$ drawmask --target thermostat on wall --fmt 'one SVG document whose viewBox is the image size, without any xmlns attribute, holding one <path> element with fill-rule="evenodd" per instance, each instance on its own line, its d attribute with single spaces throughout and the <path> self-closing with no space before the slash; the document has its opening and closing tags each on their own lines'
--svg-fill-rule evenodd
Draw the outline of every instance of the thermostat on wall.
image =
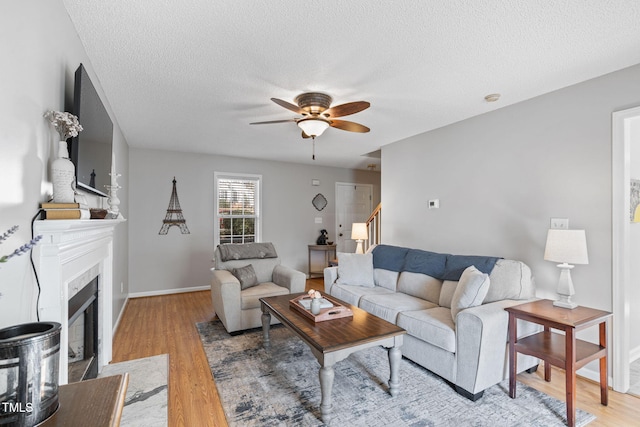
<svg viewBox="0 0 640 427">
<path fill-rule="evenodd" d="M 439 208 L 439 199 L 433 199 L 435 200 L 430 200 L 428 201 L 428 205 L 429 209 L 435 209 Z"/>
</svg>

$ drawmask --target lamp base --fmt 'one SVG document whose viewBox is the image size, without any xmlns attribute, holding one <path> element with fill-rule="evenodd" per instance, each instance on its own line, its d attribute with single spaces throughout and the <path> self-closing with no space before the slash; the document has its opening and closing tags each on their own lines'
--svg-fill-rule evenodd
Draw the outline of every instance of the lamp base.
<svg viewBox="0 0 640 427">
<path fill-rule="evenodd" d="M 358 254 L 364 254 L 363 245 L 364 240 L 356 240 L 357 244 L 355 253 Z"/>
<path fill-rule="evenodd" d="M 561 269 L 561 272 L 558 284 L 557 292 L 559 296 L 559 300 L 553 302 L 553 306 L 561 307 L 567 309 L 575 309 L 578 305 L 570 300 L 574 293 L 574 289 L 570 273 L 570 271 L 574 266 L 567 263 L 563 263 L 556 266 Z"/>
<path fill-rule="evenodd" d="M 554 301 L 553 304 L 554 306 L 563 308 L 568 309 L 575 309 L 578 305 L 567 298 L 566 297 L 566 301 L 563 297 L 562 299 Z"/>
</svg>

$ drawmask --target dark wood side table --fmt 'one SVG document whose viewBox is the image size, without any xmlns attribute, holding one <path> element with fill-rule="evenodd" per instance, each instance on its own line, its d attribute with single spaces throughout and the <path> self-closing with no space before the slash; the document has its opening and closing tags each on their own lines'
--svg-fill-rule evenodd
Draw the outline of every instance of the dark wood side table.
<svg viewBox="0 0 640 427">
<path fill-rule="evenodd" d="M 336 243 L 331 245 L 308 245 L 308 260 L 309 278 L 318 277 L 323 277 L 324 273 L 324 270 L 316 271 L 312 271 L 311 266 L 311 256 L 312 252 L 317 251 L 322 251 L 324 254 L 324 264 L 323 269 L 330 265 L 330 260 L 333 260 L 336 256 Z"/>
<path fill-rule="evenodd" d="M 68 426 L 84 426 L 103 427 L 119 426 L 129 379 L 128 374 L 122 374 L 67 384 L 59 387 L 59 410 L 39 425 L 45 427 Z"/>
<path fill-rule="evenodd" d="M 547 382 L 551 380 L 551 364 L 566 370 L 566 390 L 567 422 L 570 427 L 575 426 L 576 392 L 576 371 L 591 361 L 599 359 L 601 404 L 608 405 L 608 391 L 607 338 L 608 322 L 612 316 L 610 312 L 579 306 L 574 309 L 567 309 L 553 306 L 553 300 L 540 300 L 506 308 L 509 314 L 509 394 L 512 399 L 516 397 L 517 352 L 529 355 L 544 360 L 544 377 Z M 543 331 L 518 340 L 517 335 L 517 319 L 533 322 L 544 326 Z M 576 339 L 576 332 L 599 324 L 599 345 Z M 565 335 L 552 332 L 551 328 L 563 331 Z"/>
</svg>

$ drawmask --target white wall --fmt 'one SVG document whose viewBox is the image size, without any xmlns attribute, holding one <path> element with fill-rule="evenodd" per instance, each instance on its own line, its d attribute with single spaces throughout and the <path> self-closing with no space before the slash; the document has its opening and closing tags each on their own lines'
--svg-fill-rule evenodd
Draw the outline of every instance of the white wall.
<svg viewBox="0 0 640 427">
<path fill-rule="evenodd" d="M 461 254 L 493 255 L 523 260 L 533 269 L 538 287 L 538 296 L 554 298 L 559 273 L 554 264 L 543 260 L 544 245 L 550 217 L 568 217 L 572 228 L 586 228 L 590 264 L 576 266 L 572 273 L 576 291 L 574 300 L 580 304 L 607 310 L 612 309 L 611 262 L 611 112 L 640 105 L 640 66 L 635 66 L 386 146 L 382 150 L 382 168 L 383 240 L 387 243 Z M 440 210 L 427 210 L 427 199 L 440 198 Z"/>
<path fill-rule="evenodd" d="M 631 309 L 629 313 L 629 321 L 630 325 L 640 325 L 640 262 L 636 261 L 640 259 L 640 223 L 632 223 L 630 226 L 630 251 L 629 255 L 630 263 L 630 275 L 631 281 L 629 291 L 629 297 Z M 636 118 L 631 121 L 630 132 L 630 139 L 631 143 L 630 148 L 630 175 L 632 179 L 640 180 L 640 118 Z M 640 355 L 640 334 L 631 331 L 630 338 L 629 347 L 633 355 Z"/>
<path fill-rule="evenodd" d="M 380 201 L 380 174 L 376 172 L 219 156 L 130 148 L 131 207 L 129 220 L 130 232 L 130 290 L 131 294 L 150 294 L 197 287 L 209 286 L 214 246 L 213 241 L 213 194 L 214 172 L 262 174 L 262 199 L 263 218 L 262 241 L 273 241 L 283 264 L 307 273 L 307 244 L 314 244 L 320 229 L 335 230 L 335 182 L 348 182 L 373 184 L 373 207 Z M 171 227 L 167 235 L 158 235 L 168 207 L 174 175 L 176 177 L 178 197 L 190 234 L 182 235 L 177 227 Z M 329 201 L 327 207 L 319 213 L 310 203 L 317 193 L 322 193 Z M 321 186 L 311 186 L 312 179 L 320 180 Z M 324 219 L 322 224 L 314 223 L 316 216 Z"/>
<path fill-rule="evenodd" d="M 128 166 L 128 146 L 113 115 L 84 49 L 61 1 L 57 0 L 24 0 L 17 2 L 5 2 L 0 13 L 0 55 L 2 59 L 2 77 L 0 81 L 0 176 L 0 234 L 15 224 L 20 226 L 19 232 L 0 246 L 0 254 L 5 255 L 30 239 L 30 222 L 42 202 L 50 196 L 49 166 L 56 153 L 54 146 L 59 139 L 42 115 L 49 109 L 67 111 L 72 109 L 74 73 L 80 62 L 84 64 L 114 123 L 114 149 L 118 170 L 125 170 Z M 0 265 L 0 327 L 36 320 L 35 301 L 37 290 L 28 255 L 13 258 L 7 263 Z M 119 284 L 126 283 L 128 273 L 127 224 L 119 226 L 114 237 L 114 283 L 119 283 L 114 293 L 113 316 L 114 322 L 124 303 L 126 292 L 121 293 Z M 127 214 L 127 177 L 123 176 L 120 181 L 124 188 L 120 192 L 123 214 Z"/>
</svg>

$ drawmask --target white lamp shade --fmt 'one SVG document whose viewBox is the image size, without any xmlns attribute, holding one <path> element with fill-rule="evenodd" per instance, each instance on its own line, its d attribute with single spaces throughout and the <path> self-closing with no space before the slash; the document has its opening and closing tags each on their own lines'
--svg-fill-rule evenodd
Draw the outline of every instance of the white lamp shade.
<svg viewBox="0 0 640 427">
<path fill-rule="evenodd" d="M 549 229 L 548 232 L 544 255 L 545 260 L 562 263 L 575 264 L 588 264 L 588 256 L 586 242 L 586 234 L 584 230 Z"/>
<path fill-rule="evenodd" d="M 308 118 L 300 120 L 296 123 L 302 131 L 307 135 L 311 137 L 316 137 L 321 135 L 330 125 L 326 120 L 315 118 Z"/>
<path fill-rule="evenodd" d="M 368 235 L 366 223 L 354 223 L 353 222 L 352 227 L 351 239 L 356 240 L 368 240 Z"/>
</svg>

